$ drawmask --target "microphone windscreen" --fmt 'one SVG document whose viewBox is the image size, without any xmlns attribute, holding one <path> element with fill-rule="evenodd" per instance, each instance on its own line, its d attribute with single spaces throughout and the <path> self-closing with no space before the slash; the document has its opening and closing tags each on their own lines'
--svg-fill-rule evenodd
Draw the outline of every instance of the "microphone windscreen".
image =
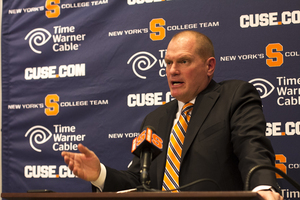
<svg viewBox="0 0 300 200">
<path fill-rule="evenodd" d="M 163 140 L 155 133 L 155 129 L 154 128 L 150 126 L 146 126 L 140 134 L 140 135 L 135 138 L 132 142 L 132 147 L 131 152 L 135 155 L 139 157 L 140 157 L 140 153 L 145 149 L 147 148 L 151 150 L 152 154 L 152 160 L 159 154 L 161 153 L 163 146 Z"/>
</svg>

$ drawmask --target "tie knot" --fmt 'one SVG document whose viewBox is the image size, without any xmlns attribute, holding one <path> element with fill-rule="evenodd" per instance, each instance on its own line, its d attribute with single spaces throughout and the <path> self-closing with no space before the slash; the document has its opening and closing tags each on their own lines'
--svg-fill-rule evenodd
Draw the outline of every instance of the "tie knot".
<svg viewBox="0 0 300 200">
<path fill-rule="evenodd" d="M 187 103 L 183 106 L 182 111 L 182 113 L 187 113 L 191 111 L 192 111 L 193 107 L 193 103 L 189 103 L 191 102 Z"/>
</svg>

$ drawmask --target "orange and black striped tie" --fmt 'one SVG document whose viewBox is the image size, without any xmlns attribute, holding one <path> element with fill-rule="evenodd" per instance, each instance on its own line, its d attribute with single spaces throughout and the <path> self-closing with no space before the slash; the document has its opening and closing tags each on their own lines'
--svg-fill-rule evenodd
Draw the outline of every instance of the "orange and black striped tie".
<svg viewBox="0 0 300 200">
<path fill-rule="evenodd" d="M 191 116 L 191 112 L 193 108 L 193 104 L 191 103 L 187 103 L 183 106 L 181 114 L 178 121 L 175 125 L 171 133 L 169 144 L 165 169 L 162 188 L 163 191 L 168 191 L 173 190 L 173 192 L 179 192 L 178 190 L 174 190 L 178 188 L 179 186 L 179 175 L 181 159 L 182 149 L 188 124 L 190 120 Z"/>
</svg>

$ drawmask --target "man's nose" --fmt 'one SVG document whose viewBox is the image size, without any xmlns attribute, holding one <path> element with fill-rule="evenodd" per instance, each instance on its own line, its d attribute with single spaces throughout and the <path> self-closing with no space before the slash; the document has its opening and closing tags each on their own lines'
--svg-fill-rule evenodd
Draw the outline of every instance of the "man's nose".
<svg viewBox="0 0 300 200">
<path fill-rule="evenodd" d="M 173 63 L 170 67 L 169 69 L 170 75 L 174 75 L 179 74 L 179 72 L 178 65 L 175 63 Z"/>
</svg>

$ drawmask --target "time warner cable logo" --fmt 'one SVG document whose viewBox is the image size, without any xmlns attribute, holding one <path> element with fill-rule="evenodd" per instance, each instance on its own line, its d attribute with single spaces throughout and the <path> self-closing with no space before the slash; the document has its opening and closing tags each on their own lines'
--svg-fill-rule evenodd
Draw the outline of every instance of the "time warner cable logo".
<svg viewBox="0 0 300 200">
<path fill-rule="evenodd" d="M 253 85 L 257 90 L 259 92 L 260 96 L 262 99 L 265 98 L 271 94 L 275 88 L 270 82 L 264 79 L 260 78 L 256 78 L 249 81 L 249 83 L 253 84 Z"/>
<path fill-rule="evenodd" d="M 29 136 L 29 141 L 31 148 L 38 152 L 41 152 L 42 150 L 35 147 L 34 143 L 38 144 L 38 145 L 46 143 L 52 136 L 52 133 L 46 128 L 42 126 L 38 125 L 35 126 L 31 128 L 26 132 L 25 137 Z"/>
<path fill-rule="evenodd" d="M 54 52 L 63 52 L 76 51 L 80 48 L 82 43 L 84 42 L 86 38 L 86 34 L 84 33 L 76 33 L 76 27 L 74 26 L 64 26 L 57 25 L 53 26 L 53 32 L 52 36 L 51 33 L 47 30 L 43 28 L 37 28 L 32 30 L 26 35 L 24 39 L 28 40 L 29 46 L 34 53 L 40 54 L 43 52 L 39 50 L 39 46 L 40 47 L 46 44 L 52 38 L 53 38 L 52 49 Z"/>
<path fill-rule="evenodd" d="M 131 56 L 127 62 L 127 64 L 130 64 L 132 60 L 132 69 L 135 75 L 140 78 L 142 79 L 146 79 L 146 76 L 143 76 L 138 73 L 136 69 L 137 68 L 141 71 L 146 71 L 150 69 L 154 66 L 157 61 L 157 58 L 152 55 L 152 54 L 145 51 L 140 51 L 142 52 L 138 52 Z"/>
<path fill-rule="evenodd" d="M 41 28 L 36 28 L 31 31 L 26 35 L 25 40 L 27 40 L 28 38 L 29 45 L 32 51 L 38 54 L 41 54 L 42 52 L 34 48 L 33 44 L 36 46 L 42 46 L 48 42 L 50 40 L 51 36 L 50 32 L 48 30 Z"/>
</svg>

